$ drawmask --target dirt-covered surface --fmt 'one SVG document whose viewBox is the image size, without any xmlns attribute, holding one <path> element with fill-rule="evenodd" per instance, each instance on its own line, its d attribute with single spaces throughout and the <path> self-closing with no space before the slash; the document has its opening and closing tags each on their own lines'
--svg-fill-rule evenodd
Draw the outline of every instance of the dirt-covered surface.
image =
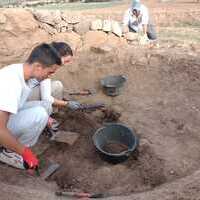
<svg viewBox="0 0 200 200">
<path fill-rule="evenodd" d="M 171 49 L 171 52 L 165 50 L 161 51 L 156 49 L 151 51 L 142 49 L 137 53 L 135 46 L 128 49 L 123 49 L 105 54 L 97 54 L 90 52 L 81 52 L 78 60 L 75 60 L 74 65 L 68 68 L 63 68 L 59 73 L 61 80 L 65 83 L 66 88 L 70 88 L 69 84 L 78 89 L 83 88 L 95 88 L 97 92 L 94 96 L 86 97 L 73 97 L 82 102 L 93 103 L 99 101 L 104 102 L 108 107 L 113 108 L 121 114 L 120 121 L 136 131 L 140 139 L 141 143 L 138 149 L 139 153 L 130 157 L 131 158 L 122 164 L 113 165 L 101 160 L 92 143 L 92 136 L 97 128 L 101 125 L 101 116 L 105 117 L 106 115 L 102 113 L 96 112 L 92 114 L 74 113 L 69 113 L 64 116 L 64 120 L 62 124 L 62 129 L 69 131 L 74 131 L 79 133 L 80 137 L 73 146 L 50 143 L 46 140 L 41 144 L 44 146 L 48 144 L 46 151 L 42 155 L 42 160 L 47 159 L 56 161 L 61 164 L 61 169 L 53 175 L 49 181 L 43 184 L 44 191 L 48 190 L 51 184 L 55 180 L 59 188 L 69 191 L 75 191 L 100 192 L 112 195 L 128 195 L 142 192 L 142 194 L 153 189 L 160 188 L 166 188 L 165 184 L 180 181 L 185 177 L 191 181 L 188 175 L 198 172 L 200 162 L 199 107 L 200 107 L 199 100 L 199 59 L 195 52 L 188 53 L 179 49 Z M 120 96 L 114 97 L 108 97 L 103 93 L 98 80 L 108 74 L 125 74 L 128 80 Z M 0 178 L 2 182 L 21 186 L 25 183 L 35 182 L 35 186 L 32 185 L 31 188 L 41 187 L 39 178 L 34 178 L 28 177 L 26 173 L 1 165 L 1 174 Z M 176 195 L 183 195 L 178 190 Z M 51 191 L 56 191 L 55 185 Z M 198 188 L 198 184 L 193 187 Z"/>
<path fill-rule="evenodd" d="M 78 132 L 80 133 L 80 137 L 72 147 L 58 144 L 53 144 L 51 148 L 43 155 L 62 164 L 62 168 L 53 176 L 52 175 L 51 180 L 55 180 L 61 189 L 68 191 L 82 191 L 94 193 L 107 193 L 115 195 L 129 194 L 133 192 L 140 192 L 152 188 L 165 182 L 166 180 L 164 173 L 164 160 L 158 157 L 151 147 L 147 142 L 140 147 L 137 151 L 133 153 L 129 160 L 123 163 L 115 165 L 103 161 L 96 151 L 92 141 L 92 136 L 97 128 L 102 126 L 97 124 L 95 118 L 82 113 L 79 112 L 66 114 L 62 130 Z"/>
<path fill-rule="evenodd" d="M 200 128 L 199 124 L 200 118 L 200 79 L 200 61 L 199 57 L 200 47 L 197 39 L 191 44 L 180 42 L 179 36 L 172 41 L 161 40 L 159 48 L 150 49 L 136 45 L 127 45 L 114 48 L 110 52 L 96 53 L 89 49 L 76 52 L 73 64 L 62 68 L 53 78 L 62 80 L 67 91 L 92 88 L 96 90 L 96 95 L 83 97 L 76 96 L 72 98 L 84 103 L 104 102 L 108 108 L 116 110 L 114 114 L 110 111 L 87 113 L 68 113 L 61 117 L 63 121 L 61 128 L 65 130 L 78 132 L 80 136 L 73 146 L 51 142 L 45 137 L 41 137 L 39 144 L 33 149 L 40 157 L 43 170 L 48 159 L 61 163 L 61 168 L 47 181 L 40 180 L 42 178 L 29 176 L 26 171 L 17 170 L 0 163 L 0 199 L 5 200 L 48 199 L 52 200 L 62 199 L 55 196 L 54 193 L 58 188 L 67 191 L 81 191 L 117 195 L 108 199 L 147 200 L 163 199 L 168 200 L 199 200 L 200 192 Z M 109 164 L 101 159 L 92 142 L 92 136 L 97 128 L 102 126 L 102 120 L 109 122 L 117 119 L 135 131 L 140 139 L 140 144 L 137 151 L 125 162 L 115 165 Z M 107 75 L 122 74 L 128 78 L 121 95 L 114 97 L 108 97 L 103 92 L 99 80 Z M 171 10 L 171 14 L 163 19 L 165 23 L 169 25 L 172 18 L 177 19 L 191 17 L 187 11 L 188 6 L 193 11 L 196 18 L 199 4 L 195 3 L 177 3 L 165 3 L 166 13 Z M 3 64 L 13 60 L 15 58 L 0 54 Z M 154 10 L 161 11 L 150 0 L 147 4 L 152 6 Z M 127 5 L 116 9 L 117 16 Z M 24 56 L 23 52 L 18 51 L 18 60 Z M 183 29 L 188 31 L 192 30 L 188 27 Z M 12 50 L 12 41 L 8 47 Z M 173 31 L 176 27 L 170 27 Z M 109 14 L 105 10 L 105 15 Z"/>
</svg>

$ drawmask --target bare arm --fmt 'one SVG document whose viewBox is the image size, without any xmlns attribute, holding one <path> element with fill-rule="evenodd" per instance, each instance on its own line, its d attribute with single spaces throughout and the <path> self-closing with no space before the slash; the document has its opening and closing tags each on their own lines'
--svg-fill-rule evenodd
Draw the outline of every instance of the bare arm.
<svg viewBox="0 0 200 200">
<path fill-rule="evenodd" d="M 0 144 L 5 147 L 9 149 L 14 151 L 19 154 L 22 155 L 22 153 L 24 149 L 24 145 L 18 142 L 16 138 L 13 136 L 12 135 L 8 128 L 7 127 L 7 123 L 9 118 L 9 114 L 8 112 L 0 111 Z"/>
<path fill-rule="evenodd" d="M 69 103 L 67 101 L 61 100 L 54 98 L 53 106 L 59 107 L 63 107 L 67 105 Z"/>
</svg>

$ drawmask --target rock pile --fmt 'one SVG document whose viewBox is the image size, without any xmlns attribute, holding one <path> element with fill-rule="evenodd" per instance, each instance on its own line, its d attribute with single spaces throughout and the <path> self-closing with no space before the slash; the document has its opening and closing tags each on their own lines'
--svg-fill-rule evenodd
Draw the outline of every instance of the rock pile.
<svg viewBox="0 0 200 200">
<path fill-rule="evenodd" d="M 115 34 L 116 36 L 121 37 L 122 35 L 122 29 L 119 23 L 119 22 L 112 20 L 106 20 L 108 19 L 104 20 L 98 19 L 91 22 L 91 30 L 101 30 L 108 33 L 111 32 Z"/>
<path fill-rule="evenodd" d="M 61 12 L 62 11 L 56 11 L 52 12 L 48 11 L 32 11 L 33 14 L 35 18 L 39 23 L 39 26 L 47 32 L 52 35 L 57 33 L 71 31 L 73 30 L 75 25 L 80 22 L 80 20 L 77 16 L 67 15 L 66 14 Z"/>
<path fill-rule="evenodd" d="M 41 6 L 47 4 L 62 3 L 70 2 L 70 0 L 27 0 L 29 1 L 21 0 L 10 0 L 8 1 L 0 1 L 0 7 L 7 7 L 11 8 L 18 7 L 28 7 Z"/>
<path fill-rule="evenodd" d="M 122 29 L 120 23 L 116 21 L 112 20 L 104 19 L 106 20 L 97 19 L 89 21 L 87 19 L 86 21 L 81 19 L 81 17 L 70 15 L 60 11 L 51 11 L 53 12 L 47 11 L 40 11 L 36 10 L 38 11 L 32 11 L 33 14 L 35 18 L 39 23 L 39 26 L 43 29 L 50 34 L 54 34 L 62 32 L 74 31 L 81 34 L 85 33 L 90 30 L 97 31 L 95 30 L 102 31 L 103 31 L 107 33 L 111 32 L 115 34 L 116 36 L 121 37 L 122 35 Z"/>
<path fill-rule="evenodd" d="M 67 13 L 59 11 L 40 11 L 36 10 L 38 11 L 32 11 L 33 14 L 35 18 L 38 22 L 39 23 L 39 27 L 43 29 L 48 33 L 52 35 L 53 35 L 57 33 L 72 32 L 73 31 L 78 34 L 82 36 L 86 34 L 89 31 L 98 31 L 106 33 L 111 33 L 115 35 L 117 37 L 123 37 L 128 41 L 134 41 L 138 40 L 138 35 L 134 33 L 128 32 L 130 33 L 123 33 L 122 26 L 119 22 L 111 19 L 99 19 L 93 18 L 89 19 L 84 18 L 84 16 L 77 16 Z"/>
</svg>

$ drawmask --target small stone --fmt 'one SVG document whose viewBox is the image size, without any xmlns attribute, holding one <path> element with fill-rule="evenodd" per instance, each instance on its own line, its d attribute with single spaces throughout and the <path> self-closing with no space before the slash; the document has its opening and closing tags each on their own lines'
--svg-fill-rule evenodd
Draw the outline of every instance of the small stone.
<svg viewBox="0 0 200 200">
<path fill-rule="evenodd" d="M 52 35 L 57 33 L 57 30 L 51 26 L 45 23 L 40 22 L 39 25 L 39 27 L 43 29 L 47 32 Z"/>
</svg>

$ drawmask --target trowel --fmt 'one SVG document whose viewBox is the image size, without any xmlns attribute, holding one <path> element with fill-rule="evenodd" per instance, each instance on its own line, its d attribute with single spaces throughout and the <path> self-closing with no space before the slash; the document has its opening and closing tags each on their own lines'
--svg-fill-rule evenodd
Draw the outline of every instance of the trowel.
<svg viewBox="0 0 200 200">
<path fill-rule="evenodd" d="M 100 198 L 104 198 L 109 196 L 110 195 L 106 195 L 102 193 L 94 194 L 86 193 L 82 192 L 84 193 L 74 192 L 58 191 L 54 193 L 57 195 L 55 196 L 62 196 L 71 197 L 80 198 L 78 199 L 83 198 L 93 198 L 95 199 Z"/>
<path fill-rule="evenodd" d="M 40 177 L 44 180 L 45 180 L 58 170 L 60 168 L 60 164 L 54 162 L 50 162 L 49 166 L 48 167 L 44 172 L 40 174 Z"/>
</svg>

